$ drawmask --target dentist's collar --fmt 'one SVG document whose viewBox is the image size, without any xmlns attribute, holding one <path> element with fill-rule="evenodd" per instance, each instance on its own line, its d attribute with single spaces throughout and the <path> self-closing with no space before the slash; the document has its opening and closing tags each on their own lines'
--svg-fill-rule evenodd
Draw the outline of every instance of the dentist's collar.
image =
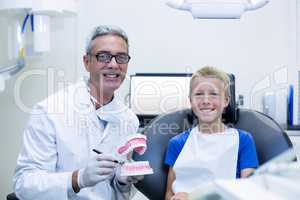
<svg viewBox="0 0 300 200">
<path fill-rule="evenodd" d="M 93 100 L 94 101 L 96 101 L 98 103 L 96 99 L 91 95 L 89 91 L 90 89 L 88 86 L 88 82 L 89 78 L 87 77 L 85 77 L 82 79 L 85 84 L 86 89 L 86 93 L 89 100 L 89 104 L 94 107 L 95 110 L 98 116 L 102 119 L 109 122 L 118 121 L 119 121 L 119 118 L 122 118 L 121 115 L 127 108 L 124 104 L 117 99 L 117 97 L 113 96 L 111 100 L 106 104 L 101 106 L 97 109 L 95 108 Z"/>
<path fill-rule="evenodd" d="M 96 110 L 105 105 L 111 103 L 114 98 L 114 94 L 111 98 L 111 99 L 104 104 L 100 103 L 97 99 L 97 98 L 94 97 L 91 92 L 91 88 L 92 84 L 89 78 L 86 83 L 88 92 L 90 96 L 90 99 Z"/>
</svg>

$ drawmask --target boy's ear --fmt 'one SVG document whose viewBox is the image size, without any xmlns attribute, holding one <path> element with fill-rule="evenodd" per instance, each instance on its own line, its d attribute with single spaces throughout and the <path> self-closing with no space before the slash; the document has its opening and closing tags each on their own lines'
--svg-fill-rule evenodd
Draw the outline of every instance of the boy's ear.
<svg viewBox="0 0 300 200">
<path fill-rule="evenodd" d="M 230 101 L 230 96 L 225 95 L 224 97 L 225 99 L 225 107 L 227 107 L 229 105 Z"/>
</svg>

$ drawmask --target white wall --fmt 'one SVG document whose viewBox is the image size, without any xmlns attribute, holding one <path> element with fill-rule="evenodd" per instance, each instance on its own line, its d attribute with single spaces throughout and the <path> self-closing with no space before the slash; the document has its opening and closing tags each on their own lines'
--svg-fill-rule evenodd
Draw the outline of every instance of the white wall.
<svg viewBox="0 0 300 200">
<path fill-rule="evenodd" d="M 99 24 L 113 24 L 118 25 L 125 29 L 129 36 L 130 42 L 130 53 L 132 57 L 129 69 L 129 75 L 138 72 L 192 72 L 204 65 L 215 65 L 236 75 L 236 84 L 237 92 L 246 96 L 245 102 L 248 107 L 252 88 L 262 79 L 283 67 L 288 67 L 289 80 L 292 81 L 296 68 L 296 40 L 295 0 L 272 0 L 270 4 L 260 10 L 245 13 L 241 20 L 193 20 L 189 13 L 172 9 L 164 5 L 162 0 L 143 1 L 139 0 L 122 1 L 118 0 L 81 0 L 77 23 L 72 20 L 54 20 L 51 25 L 52 29 L 52 51 L 46 56 L 29 58 L 27 67 L 23 72 L 33 69 L 40 69 L 44 70 L 51 66 L 55 73 L 62 69 L 65 75 L 60 78 L 57 74 L 55 81 L 72 80 L 84 73 L 81 56 L 84 51 L 85 40 L 87 35 L 93 27 Z M 0 174 L 0 199 L 5 199 L 5 195 L 12 191 L 11 182 L 16 159 L 22 142 L 22 132 L 28 117 L 27 113 L 22 112 L 14 101 L 13 89 L 17 78 L 22 74 L 7 82 L 7 91 L 0 93 L 0 121 L 1 125 L 0 156 L 1 167 Z M 26 105 L 31 106 L 37 101 L 47 96 L 47 85 L 45 76 L 33 76 L 22 85 L 22 98 Z M 7 37 L 5 31 L 0 31 L 0 64 L 5 63 L 5 42 L 1 39 Z M 122 98 L 128 91 L 128 78 L 120 91 Z M 58 83 L 54 83 L 54 91 Z"/>
<path fill-rule="evenodd" d="M 58 89 L 59 83 L 66 82 L 74 80 L 77 75 L 76 58 L 76 47 L 77 27 L 75 19 L 52 19 L 51 26 L 51 52 L 45 54 L 41 56 L 30 56 L 26 58 L 26 67 L 16 76 L 6 82 L 6 90 L 0 93 L 0 132 L 1 136 L 0 145 L 0 199 L 6 199 L 6 195 L 12 191 L 12 178 L 16 163 L 17 156 L 21 147 L 23 130 L 28 119 L 29 115 L 25 110 L 32 107 L 35 103 L 41 100 L 51 93 Z M 2 65 L 13 62 L 7 59 L 8 55 L 7 46 L 12 41 L 8 40 L 7 31 L 15 19 L 12 17 L 6 18 L 2 17 L 0 20 L 0 64 Z M 29 40 L 32 40 L 29 27 L 26 33 Z M 47 82 L 50 77 L 54 77 L 54 82 Z M 16 82 L 23 80 L 20 88 Z M 16 93 L 20 94 L 20 101 L 17 101 L 17 97 Z M 60 71 L 64 72 L 63 76 Z"/>
<path fill-rule="evenodd" d="M 84 39 L 93 26 L 100 24 L 116 24 L 122 27 L 127 31 L 130 40 L 132 60 L 130 61 L 129 74 L 140 72 L 192 72 L 205 65 L 214 65 L 236 75 L 236 83 L 237 93 L 245 95 L 246 107 L 250 106 L 251 91 L 259 81 L 281 68 L 286 66 L 291 76 L 296 71 L 295 42 L 295 36 L 294 32 L 295 26 L 295 0 L 272 0 L 270 4 L 259 10 L 245 13 L 241 20 L 193 20 L 190 13 L 172 9 L 164 5 L 164 1 L 160 0 L 143 1 L 137 0 L 126 1 L 110 0 L 88 0 L 81 3 L 79 18 L 79 46 L 84 47 Z"/>
</svg>

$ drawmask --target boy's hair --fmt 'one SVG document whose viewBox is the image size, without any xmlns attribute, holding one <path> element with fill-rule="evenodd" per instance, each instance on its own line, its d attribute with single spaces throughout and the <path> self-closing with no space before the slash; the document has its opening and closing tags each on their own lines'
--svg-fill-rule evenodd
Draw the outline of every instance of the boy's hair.
<svg viewBox="0 0 300 200">
<path fill-rule="evenodd" d="M 216 78 L 223 82 L 224 84 L 225 95 L 229 97 L 230 97 L 230 79 L 228 75 L 228 74 L 221 70 L 211 66 L 206 66 L 196 71 L 192 76 L 190 80 L 190 95 L 192 91 L 192 85 L 195 80 L 201 77 L 214 78 Z"/>
</svg>

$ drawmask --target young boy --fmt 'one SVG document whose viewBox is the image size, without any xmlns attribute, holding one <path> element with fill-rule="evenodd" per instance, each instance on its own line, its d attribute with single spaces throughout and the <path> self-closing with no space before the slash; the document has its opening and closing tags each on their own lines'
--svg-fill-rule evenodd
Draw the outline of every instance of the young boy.
<svg viewBox="0 0 300 200">
<path fill-rule="evenodd" d="M 203 183 L 206 183 L 215 179 L 231 179 L 248 177 L 257 168 L 258 164 L 255 145 L 251 135 L 245 131 L 227 127 L 222 121 L 222 114 L 224 110 L 229 103 L 230 97 L 230 81 L 228 75 L 224 72 L 213 67 L 204 67 L 193 74 L 190 83 L 190 94 L 189 96 L 192 110 L 197 117 L 198 123 L 196 127 L 189 129 L 174 137 L 170 140 L 165 160 L 165 164 L 169 166 L 166 196 L 166 200 L 180 200 L 188 198 L 188 193 Z"/>
</svg>

